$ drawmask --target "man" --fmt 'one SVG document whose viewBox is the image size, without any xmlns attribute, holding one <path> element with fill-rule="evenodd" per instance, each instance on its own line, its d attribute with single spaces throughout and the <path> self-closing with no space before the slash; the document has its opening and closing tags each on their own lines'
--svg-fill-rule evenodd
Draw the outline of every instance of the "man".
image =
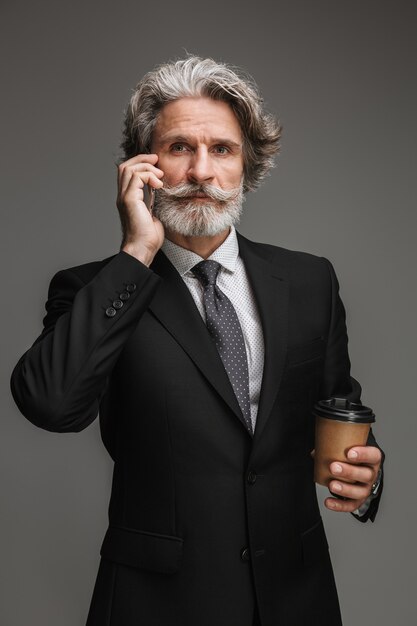
<svg viewBox="0 0 417 626">
<path fill-rule="evenodd" d="M 235 232 L 244 192 L 255 188 L 270 168 L 279 143 L 280 126 L 264 109 L 254 82 L 212 59 L 189 58 L 160 66 L 145 76 L 135 89 L 126 117 L 123 145 L 126 159 L 118 166 L 118 206 L 124 235 L 118 255 L 58 272 L 51 281 L 42 333 L 15 367 L 11 382 L 13 396 L 22 413 L 37 426 L 56 432 L 75 432 L 87 427 L 100 412 L 101 437 L 115 464 L 107 532 L 101 550 L 102 557 L 87 622 L 88 626 L 253 626 L 337 626 L 341 621 L 336 589 L 313 479 L 314 422 L 311 409 L 315 401 L 337 395 L 359 402 L 360 386 L 350 375 L 345 318 L 332 265 L 324 258 L 251 242 Z M 333 479 L 325 506 L 335 511 L 352 512 L 360 520 L 375 519 L 381 491 L 381 453 L 371 432 L 367 446 L 353 448 L 350 462 L 330 464 Z M 145 185 L 156 191 L 152 213 L 144 203 Z"/>
</svg>

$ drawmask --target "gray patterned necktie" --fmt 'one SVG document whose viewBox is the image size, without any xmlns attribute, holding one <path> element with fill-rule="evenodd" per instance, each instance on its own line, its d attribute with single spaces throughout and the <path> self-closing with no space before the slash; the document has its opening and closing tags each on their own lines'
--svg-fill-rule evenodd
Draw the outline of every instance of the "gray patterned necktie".
<svg viewBox="0 0 417 626">
<path fill-rule="evenodd" d="M 211 260 L 205 260 L 194 266 L 191 270 L 201 283 L 204 289 L 203 296 L 207 327 L 214 341 L 241 409 L 245 425 L 249 432 L 253 434 L 250 410 L 248 365 L 246 352 L 242 330 L 235 310 L 231 302 L 215 283 L 221 266 L 218 262 Z"/>
</svg>

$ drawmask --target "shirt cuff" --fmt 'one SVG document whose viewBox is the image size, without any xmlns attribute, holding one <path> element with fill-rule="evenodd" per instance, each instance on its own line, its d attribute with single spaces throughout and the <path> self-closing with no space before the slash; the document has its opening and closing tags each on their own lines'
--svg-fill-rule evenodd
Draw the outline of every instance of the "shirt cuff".
<svg viewBox="0 0 417 626">
<path fill-rule="evenodd" d="M 369 496 L 365 502 L 359 507 L 355 510 L 354 509 L 353 513 L 359 516 L 363 516 L 368 510 L 373 498 L 372 496 Z"/>
<path fill-rule="evenodd" d="M 373 486 L 374 487 L 370 495 L 360 507 L 353 511 L 353 513 L 361 517 L 367 512 L 372 501 L 374 499 L 378 496 L 378 494 L 380 487 L 382 476 L 382 468 L 380 468 L 375 482 Z"/>
</svg>

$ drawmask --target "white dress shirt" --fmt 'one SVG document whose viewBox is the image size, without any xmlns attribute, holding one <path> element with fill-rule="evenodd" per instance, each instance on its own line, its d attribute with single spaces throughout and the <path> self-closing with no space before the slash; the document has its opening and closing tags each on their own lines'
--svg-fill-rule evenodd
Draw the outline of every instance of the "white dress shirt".
<svg viewBox="0 0 417 626">
<path fill-rule="evenodd" d="M 235 229 L 233 226 L 226 240 L 207 258 L 218 262 L 221 266 L 216 283 L 220 290 L 228 297 L 236 311 L 242 330 L 247 355 L 249 378 L 249 391 L 251 410 L 251 416 L 253 431 L 255 430 L 259 399 L 262 381 L 264 362 L 264 343 L 262 327 L 256 303 L 243 261 L 239 255 L 239 247 Z M 190 270 L 204 259 L 197 254 L 181 247 L 166 238 L 161 249 L 177 270 L 187 286 L 204 321 L 206 321 L 203 299 L 203 286 Z"/>
</svg>

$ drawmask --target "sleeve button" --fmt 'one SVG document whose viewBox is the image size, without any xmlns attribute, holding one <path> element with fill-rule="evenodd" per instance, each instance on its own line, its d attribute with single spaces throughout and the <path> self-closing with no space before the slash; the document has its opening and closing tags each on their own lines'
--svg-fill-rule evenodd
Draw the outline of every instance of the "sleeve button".
<svg viewBox="0 0 417 626">
<path fill-rule="evenodd" d="M 136 284 L 134 283 L 130 283 L 126 285 L 126 291 L 131 292 L 135 291 L 136 289 Z"/>
<path fill-rule="evenodd" d="M 111 317 L 115 316 L 117 312 L 116 309 L 112 307 L 108 307 L 105 312 L 106 316 Z"/>
<path fill-rule="evenodd" d="M 130 295 L 131 294 L 127 291 L 124 291 L 119 294 L 119 296 L 120 300 L 124 301 L 129 299 Z"/>
<path fill-rule="evenodd" d="M 115 309 L 121 309 L 123 306 L 123 301 L 119 299 L 116 299 L 112 304 Z"/>
</svg>

